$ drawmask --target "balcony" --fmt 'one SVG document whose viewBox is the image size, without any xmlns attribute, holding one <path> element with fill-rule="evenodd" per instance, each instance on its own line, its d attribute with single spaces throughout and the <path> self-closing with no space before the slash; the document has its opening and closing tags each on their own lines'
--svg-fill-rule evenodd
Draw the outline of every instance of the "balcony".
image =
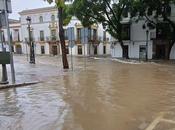
<svg viewBox="0 0 175 130">
<path fill-rule="evenodd" d="M 45 41 L 45 37 L 40 37 L 39 36 L 38 41 L 42 41 L 40 42 Z"/>
<path fill-rule="evenodd" d="M 99 44 L 100 42 L 101 40 L 102 42 L 102 38 L 101 37 L 93 36 L 91 37 L 90 37 L 88 41 L 92 44 Z"/>
<path fill-rule="evenodd" d="M 93 44 L 99 44 L 102 40 L 102 38 L 100 37 L 95 36 L 93 37 L 89 37 L 88 39 L 88 43 Z M 77 44 L 82 44 L 81 41 L 80 37 L 78 37 L 75 42 Z"/>
<path fill-rule="evenodd" d="M 46 37 L 46 41 L 58 41 L 59 40 L 58 36 L 48 36 L 50 37 Z"/>
<path fill-rule="evenodd" d="M 56 20 L 55 22 L 51 22 L 49 25 L 49 28 L 52 29 L 57 29 L 58 28 L 58 24 Z"/>
</svg>

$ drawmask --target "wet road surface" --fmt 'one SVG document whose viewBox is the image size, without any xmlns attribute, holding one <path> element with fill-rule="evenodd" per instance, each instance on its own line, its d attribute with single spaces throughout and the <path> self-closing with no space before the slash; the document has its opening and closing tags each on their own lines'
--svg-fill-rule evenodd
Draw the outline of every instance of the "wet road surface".
<svg viewBox="0 0 175 130">
<path fill-rule="evenodd" d="M 163 116 L 167 119 L 174 120 L 175 106 L 175 66 L 173 65 L 147 63 L 137 64 L 125 64 L 114 61 L 111 61 L 107 59 L 87 59 L 86 70 L 84 67 L 84 58 L 75 58 L 74 61 L 75 68 L 74 72 L 68 71 L 63 71 L 61 68 L 60 58 L 56 57 L 37 57 L 37 65 L 28 65 L 24 56 L 16 56 L 15 58 L 17 78 L 20 82 L 21 78 L 26 81 L 31 80 L 36 80 L 45 81 L 39 84 L 21 88 L 2 90 L 0 92 L 0 130 L 174 130 L 175 126 L 175 123 L 165 124 L 159 124 L 159 121 L 163 118 L 158 118 L 162 113 L 166 113 Z M 154 120 L 158 121 L 155 126 Z M 154 126 L 152 129 L 150 125 Z"/>
</svg>

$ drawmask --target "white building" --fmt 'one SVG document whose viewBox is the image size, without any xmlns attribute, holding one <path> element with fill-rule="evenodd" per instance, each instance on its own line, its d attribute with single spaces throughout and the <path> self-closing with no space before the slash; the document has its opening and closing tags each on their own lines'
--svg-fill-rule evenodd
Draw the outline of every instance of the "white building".
<svg viewBox="0 0 175 130">
<path fill-rule="evenodd" d="M 145 59 L 146 55 L 147 44 L 147 35 L 146 31 L 148 30 L 148 59 L 164 59 L 168 57 L 168 51 L 169 43 L 167 42 L 170 42 L 167 38 L 162 30 L 155 29 L 151 30 L 150 30 L 147 28 L 143 29 L 143 26 L 145 22 L 145 20 L 142 20 L 138 22 L 132 22 L 128 16 L 127 18 L 125 18 L 121 21 L 123 25 L 125 25 L 124 29 L 123 30 L 127 37 L 124 40 L 124 44 L 127 50 L 129 58 L 138 59 Z M 111 53 L 112 57 L 121 58 L 122 58 L 123 54 L 123 51 L 121 47 L 120 43 L 116 42 L 118 41 L 114 39 L 111 42 Z M 170 59 L 175 59 L 175 45 L 171 48 Z M 175 14 L 175 8 L 173 5 L 172 10 L 171 19 L 175 19 L 175 16 L 172 14 Z"/>
<path fill-rule="evenodd" d="M 146 30 L 145 31 L 142 27 L 144 23 L 144 21 L 140 21 L 137 23 L 130 23 L 129 21 L 125 23 L 122 24 L 125 25 L 124 30 L 126 33 L 126 37 L 123 41 L 128 53 L 129 58 L 137 59 L 141 58 L 145 58 L 146 54 L 146 43 L 147 39 Z M 123 54 L 123 51 L 119 42 L 117 42 L 114 40 L 111 46 L 111 53 L 112 57 L 122 58 Z M 148 38 L 148 59 L 152 59 L 153 47 L 153 41 L 149 39 L 151 39 L 151 34 L 154 34 L 155 32 L 155 30 L 151 31 L 149 31 Z"/>
<path fill-rule="evenodd" d="M 58 35 L 59 29 L 58 25 L 57 8 L 53 7 L 46 7 L 48 8 L 44 8 L 25 10 L 19 13 L 21 17 L 21 31 L 23 42 L 22 49 L 24 54 L 29 53 L 28 38 L 28 25 L 26 19 L 28 16 L 31 17 L 31 30 L 33 39 L 35 46 L 35 53 L 38 54 L 50 54 L 54 55 L 61 54 L 61 47 L 59 39 L 59 33 Z M 105 33 L 101 25 L 93 25 L 89 28 L 88 43 L 89 44 L 85 44 L 85 50 L 84 48 L 84 44 L 82 44 L 81 39 L 81 30 L 83 27 L 80 21 L 75 17 L 73 17 L 68 25 L 64 27 L 65 31 L 65 33 L 66 39 L 67 37 L 67 28 L 72 27 L 74 28 L 75 40 L 75 45 L 72 49 L 73 56 L 74 55 L 97 55 L 110 54 L 110 49 L 109 34 Z M 66 45 L 68 55 L 71 51 L 71 47 L 69 46 L 69 42 L 67 38 L 66 41 Z M 68 5 L 69 4 L 73 1 L 66 1 Z"/>
<path fill-rule="evenodd" d="M 22 54 L 22 45 L 21 30 L 21 25 L 19 20 L 9 19 L 10 35 L 12 42 L 13 45 L 12 50 L 13 52 L 18 54 Z M 1 33 L 1 37 L 2 41 L 0 43 L 0 51 L 2 51 L 2 43 L 6 49 L 6 51 L 9 51 L 9 46 L 7 33 L 7 29 L 3 28 L 2 27 Z"/>
<path fill-rule="evenodd" d="M 56 9 L 52 7 L 47 7 L 49 8 L 41 8 L 37 9 L 25 10 L 19 13 L 21 17 L 21 30 L 23 42 L 23 44 L 22 49 L 23 47 L 23 53 L 29 53 L 29 47 L 27 43 L 28 43 L 29 39 L 28 24 L 26 18 L 29 16 L 31 19 L 31 29 L 32 39 L 34 43 L 35 47 L 35 53 L 38 54 L 53 54 L 55 55 L 60 54 L 60 47 L 58 43 L 59 39 L 58 38 L 58 26 L 57 11 Z"/>
</svg>

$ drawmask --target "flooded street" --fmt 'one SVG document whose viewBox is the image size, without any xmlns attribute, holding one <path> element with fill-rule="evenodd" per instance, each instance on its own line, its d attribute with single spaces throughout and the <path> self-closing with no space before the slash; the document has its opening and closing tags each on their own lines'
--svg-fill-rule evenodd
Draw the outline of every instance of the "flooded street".
<svg viewBox="0 0 175 130">
<path fill-rule="evenodd" d="M 161 113 L 170 113 L 173 115 L 175 112 L 175 65 L 159 64 L 152 63 L 130 64 L 119 63 L 119 62 L 108 59 L 97 59 L 89 58 L 87 59 L 86 68 L 84 68 L 84 58 L 75 58 L 74 61 L 75 68 L 74 72 L 70 71 L 63 71 L 61 67 L 61 60 L 57 57 L 38 57 L 36 65 L 32 66 L 25 62 L 24 61 L 24 56 L 16 56 L 15 59 L 16 64 L 15 66 L 18 80 L 22 79 L 27 81 L 32 80 L 44 81 L 32 86 L 10 89 L 0 90 L 0 130 L 145 130 Z M 156 130 L 174 130 L 175 126 L 173 122 L 169 129 L 153 129 Z"/>
</svg>

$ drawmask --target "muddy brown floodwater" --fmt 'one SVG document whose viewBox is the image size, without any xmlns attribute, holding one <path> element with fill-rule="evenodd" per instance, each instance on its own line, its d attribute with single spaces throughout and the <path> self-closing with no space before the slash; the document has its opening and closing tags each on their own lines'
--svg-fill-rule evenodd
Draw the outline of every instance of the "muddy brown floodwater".
<svg viewBox="0 0 175 130">
<path fill-rule="evenodd" d="M 55 75 L 44 77 L 44 82 L 39 84 L 21 88 L 2 90 L 0 92 L 0 130 L 145 130 L 148 125 L 162 112 L 175 112 L 175 65 L 166 65 L 147 63 L 149 64 L 124 64 L 108 60 L 101 60 L 87 59 L 87 67 L 85 71 L 83 64 L 84 59 L 80 58 L 76 58 L 76 63 L 75 64 L 76 68 L 74 72 L 63 72 L 60 74 Z M 44 68 L 47 73 L 54 73 L 53 69 L 57 68 L 50 65 Z M 50 60 L 49 63 L 54 65 L 55 61 Z M 36 72 L 41 78 L 40 72 Z M 44 62 L 44 57 L 40 60 Z M 45 65 L 40 65 L 41 66 L 47 66 Z"/>
</svg>

